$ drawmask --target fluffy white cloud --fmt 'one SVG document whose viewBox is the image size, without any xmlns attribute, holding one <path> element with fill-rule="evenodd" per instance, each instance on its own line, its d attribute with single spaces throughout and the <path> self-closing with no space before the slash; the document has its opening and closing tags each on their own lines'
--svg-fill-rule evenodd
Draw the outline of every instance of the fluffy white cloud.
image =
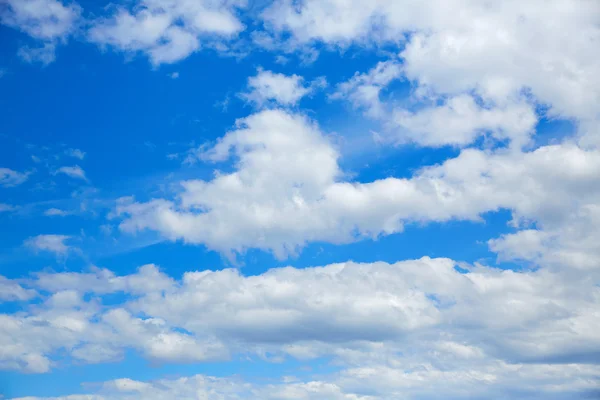
<svg viewBox="0 0 600 400">
<path fill-rule="evenodd" d="M 63 174 L 68 176 L 72 178 L 78 179 L 87 180 L 85 173 L 85 172 L 80 166 L 76 165 L 72 166 L 65 166 L 58 168 L 55 172 L 55 174 Z"/>
<path fill-rule="evenodd" d="M 45 65 L 52 63 L 55 59 L 55 51 L 57 42 L 64 42 L 75 30 L 82 11 L 75 1 L 65 4 L 57 0 L 5 0 L 6 6 L 0 9 L 0 23 L 21 30 L 35 39 L 42 41 L 42 46 L 22 46 L 17 54 L 26 62 L 39 62 Z"/>
<path fill-rule="evenodd" d="M 349 81 L 338 84 L 335 92 L 330 97 L 333 99 L 346 99 L 352 103 L 355 107 L 365 109 L 368 116 L 376 118 L 380 118 L 387 114 L 386 107 L 381 103 L 380 97 L 382 90 L 386 87 L 393 81 L 401 78 L 402 70 L 400 64 L 396 62 L 388 61 L 384 62 L 380 62 L 368 72 L 362 74 L 357 72 Z"/>
<path fill-rule="evenodd" d="M 479 106 L 471 96 L 465 95 L 460 95 L 449 99 L 441 106 L 424 108 L 416 112 L 411 112 L 404 109 L 397 109 L 393 111 L 392 122 L 393 126 L 391 135 L 386 139 L 401 143 L 412 142 L 426 146 L 440 146 L 444 145 L 465 146 L 473 143 L 479 135 L 490 132 L 491 137 L 499 141 L 508 140 L 510 145 L 518 147 L 528 144 L 537 122 L 537 117 L 531 105 L 524 103 L 515 103 L 502 107 L 487 108 Z"/>
<path fill-rule="evenodd" d="M 240 97 L 259 106 L 262 106 L 271 102 L 286 106 L 291 106 L 297 104 L 301 98 L 310 94 L 318 87 L 323 87 L 326 83 L 323 78 L 316 80 L 309 85 L 304 84 L 304 80 L 301 76 L 295 75 L 287 76 L 280 73 L 274 73 L 270 71 L 259 70 L 257 75 L 248 79 L 248 93 L 240 93 Z"/>
<path fill-rule="evenodd" d="M 600 57 L 595 49 L 600 36 L 597 21 L 600 17 L 600 8 L 594 0 L 561 1 L 533 1 L 524 6 L 519 0 L 511 0 L 496 4 L 481 3 L 462 0 L 413 2 L 384 0 L 367 2 L 356 0 L 306 0 L 298 2 L 279 0 L 263 12 L 263 18 L 273 31 L 290 33 L 296 42 L 307 44 L 319 41 L 344 47 L 352 43 L 397 44 L 400 58 L 378 65 L 371 73 L 356 77 L 340 87 L 337 95 L 365 108 L 368 114 L 401 125 L 400 133 L 390 128 L 391 140 L 398 142 L 412 141 L 424 145 L 467 145 L 482 131 L 517 140 L 516 146 L 525 144 L 535 122 L 533 110 L 526 105 L 533 102 L 548 109 L 544 114 L 579 120 L 581 143 L 587 146 L 597 146 L 600 141 L 596 127 L 599 120 L 600 80 L 595 72 L 600 68 Z M 374 72 L 379 72 L 386 78 L 400 77 L 414 82 L 416 98 L 439 101 L 440 97 L 449 99 L 446 104 L 415 113 L 401 109 L 393 114 L 394 103 L 383 107 L 378 95 L 388 83 L 369 84 Z M 475 105 L 467 96 L 473 94 L 482 99 L 485 107 Z M 440 126 L 442 118 L 450 120 L 449 126 Z M 382 73 L 392 71 L 392 75 Z"/>
<path fill-rule="evenodd" d="M 150 382 L 136 381 L 124 378 L 106 382 L 96 394 L 49 398 L 45 400 L 132 400 L 142 397 L 150 400 L 167 398 L 188 399 L 208 398 L 222 400 L 258 399 L 275 400 L 289 400 L 293 399 L 312 400 L 328 399 L 335 400 L 380 400 L 393 398 L 412 399 L 440 399 L 440 392 L 445 393 L 443 398 L 456 400 L 476 397 L 487 398 L 501 398 L 543 400 L 569 400 L 573 398 L 582 398 L 593 393 L 597 386 L 593 382 L 598 373 L 598 368 L 581 365 L 572 365 L 559 367 L 530 365 L 509 366 L 505 365 L 492 365 L 481 371 L 465 369 L 459 372 L 450 372 L 428 366 L 411 373 L 404 373 L 392 368 L 368 368 L 351 370 L 325 380 L 287 382 L 283 379 L 276 383 L 266 384 L 251 384 L 235 378 L 221 378 L 199 375 L 174 379 L 162 379 Z M 503 388 L 502 383 L 521 384 L 516 388 Z M 582 378 L 577 382 L 569 376 L 574 373 Z M 26 397 L 14 400 L 36 400 L 41 398 Z M 426 387 L 422 382 L 428 382 L 430 386 Z"/>
<path fill-rule="evenodd" d="M 7 168 L 0 168 L 0 186 L 7 187 L 12 187 L 17 186 L 23 183 L 29 178 L 30 172 L 23 172 L 23 173 Z"/>
<path fill-rule="evenodd" d="M 131 11 L 120 6 L 113 16 L 96 20 L 89 32 L 90 40 L 101 45 L 109 45 L 125 52 L 145 52 L 154 64 L 171 63 L 181 60 L 200 48 L 202 40 L 227 39 L 245 28 L 236 16 L 236 8 L 244 6 L 244 1 L 229 0 L 209 1 L 171 0 L 140 0 Z"/>
<path fill-rule="evenodd" d="M 5 301 L 21 301 L 28 300 L 35 296 L 36 296 L 36 292 L 30 289 L 26 289 L 17 282 L 4 277 L 0 276 L 0 300 Z"/>
<path fill-rule="evenodd" d="M 125 231 L 152 229 L 173 240 L 181 239 L 189 243 L 201 243 L 226 254 L 232 251 L 242 252 L 248 248 L 271 250 L 280 258 L 296 252 L 308 241 L 324 241 L 339 243 L 400 232 L 405 223 L 458 219 L 477 220 L 483 212 L 511 209 L 516 222 L 532 221 L 546 227 L 556 226 L 581 208 L 600 202 L 600 152 L 586 151 L 572 144 L 547 146 L 528 152 L 498 150 L 493 152 L 466 148 L 457 158 L 423 169 L 409 179 L 388 178 L 366 183 L 346 181 L 338 163 L 338 152 L 314 124 L 305 117 L 278 110 L 265 110 L 237 122 L 238 129 L 227 133 L 213 148 L 203 149 L 200 155 L 204 160 L 218 162 L 234 156 L 236 168 L 233 173 L 217 173 L 213 180 L 193 180 L 180 182 L 183 188 L 176 201 L 157 199 L 143 204 L 124 198 L 117 206 L 117 213 L 125 217 L 120 226 Z"/>
<path fill-rule="evenodd" d="M 387 91 L 391 82 L 402 78 L 402 67 L 397 61 L 380 62 L 368 72 L 362 74 L 356 73 L 354 77 L 337 85 L 337 90 L 330 98 L 347 100 L 356 108 L 364 110 L 366 116 L 382 121 L 384 130 L 378 134 L 377 139 L 399 145 L 409 143 L 435 147 L 447 145 L 464 147 L 471 144 L 480 136 L 489 133 L 489 137 L 499 141 L 507 140 L 512 147 L 520 148 L 529 143 L 529 138 L 533 135 L 538 118 L 532 105 L 527 103 L 524 99 L 516 99 L 502 106 L 480 104 L 469 94 L 461 94 L 448 98 L 440 106 L 439 99 L 430 100 L 423 105 L 423 99 L 419 100 L 412 98 L 408 101 L 416 111 L 410 111 L 406 105 L 397 104 L 393 101 L 382 101 L 382 92 Z M 402 98 L 399 103 L 407 103 L 407 99 Z"/>
<path fill-rule="evenodd" d="M 57 0 L 6 0 L 0 16 L 0 21 L 4 24 L 21 30 L 34 38 L 46 41 L 50 41 L 64 38 L 70 34 L 73 30 L 80 13 L 80 7 L 72 1 L 68 6 Z"/>
<path fill-rule="evenodd" d="M 532 1 L 524 7 L 520 1 L 512 0 L 492 5 L 462 0 L 413 2 L 383 0 L 368 2 L 358 0 L 336 1 L 305 0 L 297 3 L 281 0 L 270 7 L 262 16 L 273 29 L 291 32 L 297 40 L 303 42 L 315 40 L 344 45 L 354 42 L 392 42 L 405 41 L 406 47 L 402 53 L 406 75 L 440 91 L 454 93 L 473 88 L 477 88 L 490 97 L 500 99 L 515 90 L 528 87 L 545 103 L 551 103 L 558 112 L 565 112 L 570 115 L 579 115 L 584 111 L 597 113 L 592 104 L 596 102 L 600 82 L 593 72 L 597 69 L 600 58 L 593 50 L 600 31 L 596 23 L 600 14 L 600 10 L 593 0 L 571 1 Z M 561 21 L 561 30 L 556 29 L 556 21 Z"/>
<path fill-rule="evenodd" d="M 101 268 L 82 273 L 41 273 L 19 283 L 3 278 L 0 288 L 8 288 L 9 297 L 25 300 L 38 293 L 44 302 L 26 307 L 22 312 L 0 315 L 0 367 L 41 373 L 64 361 L 53 355 L 66 351 L 75 361 L 90 363 L 113 361 L 121 357 L 125 349 L 134 349 L 147 358 L 164 362 L 209 361 L 235 354 L 297 358 L 302 361 L 331 356 L 341 371 L 311 381 L 285 382 L 268 385 L 251 384 L 224 379 L 226 386 L 214 386 L 219 379 L 199 376 L 172 381 L 138 382 L 125 379 L 107 383 L 98 396 L 109 399 L 160 396 L 187 397 L 206 387 L 224 398 L 301 398 L 380 399 L 395 398 L 401 393 L 409 399 L 431 399 L 443 388 L 446 395 L 457 399 L 501 393 L 511 398 L 568 398 L 581 391 L 599 389 L 598 347 L 600 289 L 589 277 L 574 273 L 569 269 L 514 272 L 482 266 L 460 264 L 468 272 L 460 273 L 452 260 L 425 258 L 391 264 L 384 263 L 360 264 L 349 262 L 313 268 L 277 268 L 255 276 L 242 276 L 238 270 L 190 271 L 175 281 L 150 264 L 131 275 L 119 276 Z M 103 303 L 104 294 L 124 293 L 119 302 Z"/>
<path fill-rule="evenodd" d="M 63 256 L 70 252 L 71 247 L 65 242 L 72 237 L 65 235 L 44 234 L 29 238 L 25 240 L 24 245 L 36 251 L 45 251 L 55 253 L 56 255 Z"/>
</svg>

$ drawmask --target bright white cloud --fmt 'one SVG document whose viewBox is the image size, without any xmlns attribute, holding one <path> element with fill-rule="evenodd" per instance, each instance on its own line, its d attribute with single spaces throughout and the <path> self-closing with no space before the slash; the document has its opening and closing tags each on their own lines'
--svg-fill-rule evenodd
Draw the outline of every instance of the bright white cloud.
<svg viewBox="0 0 600 400">
<path fill-rule="evenodd" d="M 240 94 L 240 97 L 259 106 L 262 106 L 271 102 L 285 106 L 291 106 L 297 104 L 301 98 L 310 94 L 317 88 L 326 85 L 325 79 L 317 79 L 309 85 L 304 84 L 304 80 L 301 76 L 295 75 L 287 76 L 283 74 L 263 70 L 259 70 L 257 75 L 248 79 L 248 92 Z"/>
<path fill-rule="evenodd" d="M 237 129 L 227 134 L 214 147 L 200 151 L 200 157 L 207 161 L 220 162 L 235 156 L 237 169 L 231 173 L 219 173 L 212 181 L 194 180 L 181 182 L 183 190 L 175 201 L 156 199 L 146 203 L 137 203 L 128 198 L 118 204 L 116 213 L 125 216 L 120 229 L 131 232 L 146 229 L 156 230 L 169 239 L 202 244 L 226 254 L 251 248 L 270 250 L 280 257 L 296 252 L 308 241 L 344 243 L 359 239 L 401 232 L 405 223 L 457 219 L 478 220 L 483 213 L 504 208 L 511 210 L 516 221 L 534 221 L 546 226 L 556 224 L 581 208 L 600 201 L 600 154 L 596 151 L 585 151 L 572 144 L 546 146 L 529 153 L 497 151 L 489 152 L 473 149 L 464 150 L 459 157 L 419 171 L 410 179 L 389 178 L 367 183 L 346 181 L 338 163 L 339 154 L 314 123 L 304 117 L 279 110 L 266 110 L 239 121 Z"/>
<path fill-rule="evenodd" d="M 480 136 L 485 135 L 497 141 L 508 141 L 511 147 L 520 148 L 530 143 L 530 138 L 534 133 L 538 118 L 532 105 L 522 98 L 516 99 L 502 106 L 487 104 L 480 104 L 469 94 L 461 94 L 448 98 L 441 104 L 435 105 L 440 99 L 428 100 L 434 105 L 420 104 L 424 102 L 415 98 L 408 100 L 417 111 L 410 111 L 406 105 L 395 104 L 394 100 L 382 101 L 382 92 L 387 91 L 391 82 L 402 78 L 402 68 L 398 62 L 387 61 L 379 63 L 366 73 L 356 75 L 348 81 L 340 83 L 331 98 L 349 101 L 355 108 L 363 110 L 367 116 L 379 120 L 383 123 L 383 131 L 378 133 L 378 140 L 398 145 L 413 143 L 423 146 L 437 147 L 448 145 L 462 147 L 470 145 Z M 399 102 L 408 103 L 403 97 Z"/>
<path fill-rule="evenodd" d="M 397 109 L 393 111 L 391 132 L 385 139 L 400 143 L 412 142 L 420 145 L 433 147 L 446 145 L 465 146 L 474 142 L 477 137 L 488 132 L 490 137 L 500 141 L 507 139 L 512 146 L 521 147 L 529 143 L 530 138 L 534 133 L 537 117 L 531 105 L 524 103 L 514 103 L 502 108 L 498 107 L 487 108 L 479 106 L 471 96 L 465 95 L 459 95 L 448 100 L 441 106 L 425 108 L 416 112 L 411 112 L 404 109 Z"/>
<path fill-rule="evenodd" d="M 0 17 L 0 21 L 4 24 L 21 30 L 34 38 L 46 41 L 51 41 L 64 38 L 70 34 L 73 30 L 80 13 L 80 7 L 72 1 L 68 6 L 57 0 L 5 0 L 6 7 L 3 7 Z"/>
<path fill-rule="evenodd" d="M 0 315 L 0 367 L 41 373 L 53 367 L 52 354 L 65 350 L 79 362 L 93 363 L 119 360 L 125 349 L 133 349 L 149 359 L 165 362 L 207 361 L 238 354 L 295 358 L 304 361 L 320 357 L 333 357 L 341 372 L 321 377 L 317 381 L 284 383 L 264 386 L 257 384 L 230 385 L 223 397 L 247 394 L 252 398 L 321 398 L 326 394 L 351 399 L 368 390 L 374 400 L 395 398 L 401 393 L 408 398 L 433 398 L 443 386 L 446 395 L 459 399 L 475 393 L 482 397 L 524 390 L 517 398 L 526 398 L 530 389 L 544 398 L 568 398 L 579 391 L 598 389 L 598 366 L 586 363 L 598 356 L 600 317 L 597 310 L 600 299 L 600 289 L 588 277 L 572 273 L 571 269 L 514 272 L 476 265 L 460 265 L 469 272 L 458 273 L 452 260 L 427 258 L 390 264 L 385 263 L 359 264 L 349 262 L 314 268 L 277 268 L 255 276 L 242 276 L 238 270 L 190 271 L 175 281 L 150 264 L 131 275 L 119 276 L 103 268 L 81 273 L 43 272 L 20 284 L 7 279 L 0 281 L 0 293 L 11 293 L 12 298 L 24 300 L 39 293 L 44 303 L 26 308 L 24 312 Z M 183 387 L 122 379 L 106 384 L 100 396 L 174 395 L 178 399 L 201 388 L 194 379 L 214 379 L 201 377 L 179 380 Z M 103 294 L 124 293 L 121 302 L 102 305 Z"/>
<path fill-rule="evenodd" d="M 337 1 L 306 0 L 298 2 L 279 0 L 264 12 L 263 17 L 272 31 L 290 33 L 296 42 L 306 44 L 320 41 L 330 45 L 346 46 L 353 43 L 403 44 L 400 54 L 402 77 L 414 82 L 420 94 L 435 98 L 439 96 L 455 97 L 475 93 L 496 110 L 479 109 L 466 115 L 456 114 L 456 107 L 427 111 L 425 115 L 410 115 L 410 131 L 426 135 L 426 142 L 439 142 L 441 133 L 429 134 L 430 124 L 422 125 L 430 114 L 453 113 L 452 120 L 469 118 L 473 121 L 455 122 L 454 126 L 465 125 L 464 130 L 470 132 L 479 129 L 499 129 L 494 120 L 506 118 L 510 121 L 519 121 L 519 138 L 524 139 L 522 129 L 530 119 L 521 103 L 524 92 L 539 104 L 550 108 L 547 114 L 584 121 L 581 126 L 582 143 L 597 144 L 599 139 L 595 128 L 599 120 L 600 79 L 595 71 L 600 70 L 600 57 L 595 49 L 600 38 L 600 8 L 594 0 L 568 1 L 531 1 L 525 7 L 521 1 L 511 0 L 492 4 L 459 0 L 435 0 L 419 2 L 403 2 L 387 0 L 365 2 L 360 0 Z M 352 103 L 369 101 L 371 113 L 378 114 L 378 86 L 360 84 L 346 95 Z M 450 144 L 467 138 L 452 136 Z M 407 123 L 405 114 L 400 125 Z M 559 30 L 555 21 L 561 21 Z M 513 126 L 509 123 L 502 130 Z"/>
<path fill-rule="evenodd" d="M 72 237 L 65 235 L 43 234 L 27 239 L 24 243 L 24 245 L 36 251 L 45 251 L 49 252 L 54 253 L 59 256 L 65 256 L 72 248 L 65 242 Z"/>
<path fill-rule="evenodd" d="M 85 173 L 85 172 L 82 168 L 77 165 L 73 166 L 64 166 L 57 169 L 55 173 L 58 174 L 63 174 L 68 176 L 72 178 L 78 179 L 87 180 Z"/>
<path fill-rule="evenodd" d="M 5 301 L 23 301 L 31 299 L 37 295 L 36 291 L 31 289 L 27 289 L 22 286 L 17 282 L 13 280 L 8 279 L 0 275 L 0 300 Z"/>
<path fill-rule="evenodd" d="M 0 168 L 0 186 L 7 187 L 12 187 L 17 186 L 23 183 L 29 178 L 30 172 L 23 172 L 23 173 L 7 168 Z"/>
<path fill-rule="evenodd" d="M 234 1 L 146 0 L 140 0 L 132 11 L 120 7 L 113 17 L 95 20 L 89 32 L 90 40 L 101 45 L 109 45 L 125 52 L 145 52 L 153 64 L 172 63 L 185 58 L 200 48 L 203 40 L 226 40 L 245 28 L 236 16 L 236 8 L 243 6 L 243 1 Z"/>
<path fill-rule="evenodd" d="M 389 61 L 385 62 L 380 62 L 367 73 L 361 74 L 357 72 L 349 81 L 338 84 L 335 92 L 331 96 L 332 99 L 345 99 L 351 102 L 355 107 L 364 109 L 369 116 L 375 118 L 382 118 L 387 112 L 386 107 L 382 103 L 380 99 L 381 92 L 385 88 L 393 81 L 401 78 L 402 70 L 400 64 L 396 62 Z"/>
<path fill-rule="evenodd" d="M 64 42 L 75 30 L 82 11 L 75 1 L 65 4 L 57 0 L 5 0 L 5 6 L 0 11 L 0 23 L 20 30 L 32 37 L 42 42 L 42 46 L 24 46 L 19 49 L 18 54 L 23 60 L 30 63 L 38 62 L 46 66 L 55 60 L 56 43 Z"/>
</svg>

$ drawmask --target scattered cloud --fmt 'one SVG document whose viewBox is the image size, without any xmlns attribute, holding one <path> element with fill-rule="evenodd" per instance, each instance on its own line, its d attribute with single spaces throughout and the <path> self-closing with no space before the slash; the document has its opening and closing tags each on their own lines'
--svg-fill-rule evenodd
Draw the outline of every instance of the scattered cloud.
<svg viewBox="0 0 600 400">
<path fill-rule="evenodd" d="M 66 256 L 67 254 L 72 248 L 65 242 L 71 238 L 71 236 L 51 234 L 43 234 L 27 239 L 24 243 L 25 246 L 30 248 L 35 251 L 44 251 L 53 253 L 59 256 Z"/>
<path fill-rule="evenodd" d="M 86 155 L 87 154 L 79 149 L 70 148 L 66 150 L 65 149 L 65 154 L 68 156 L 82 160 L 85 158 Z"/>
<path fill-rule="evenodd" d="M 25 182 L 28 178 L 31 172 L 23 172 L 23 173 L 6 168 L 0 168 L 0 186 L 7 187 L 12 187 L 17 186 Z"/>
<path fill-rule="evenodd" d="M 40 47 L 35 47 L 25 46 L 20 48 L 18 52 L 18 56 L 24 61 L 28 63 L 39 63 L 45 66 L 55 61 L 56 57 L 55 52 L 56 45 L 53 43 L 46 43 Z"/>
<path fill-rule="evenodd" d="M 132 12 L 122 7 L 118 7 L 116 12 L 112 17 L 98 19 L 92 22 L 93 26 L 88 33 L 89 40 L 100 45 L 107 45 L 122 51 L 131 53 L 143 52 L 148 56 L 153 64 L 173 63 L 185 58 L 199 49 L 201 45 L 201 40 L 226 40 L 244 29 L 243 25 L 236 16 L 236 8 L 242 6 L 244 2 L 230 1 L 213 2 L 204 0 L 195 2 L 180 0 L 170 0 L 166 2 L 151 0 L 138 0 Z"/>
<path fill-rule="evenodd" d="M 72 178 L 78 179 L 87 180 L 87 178 L 83 169 L 77 165 L 73 166 L 65 166 L 58 168 L 55 172 L 55 174 L 63 174 L 68 176 Z"/>
<path fill-rule="evenodd" d="M 45 216 L 66 216 L 70 214 L 68 211 L 66 211 L 56 208 L 51 208 L 47 210 L 44 213 Z"/>
<path fill-rule="evenodd" d="M 258 106 L 262 106 L 271 103 L 287 106 L 291 106 L 297 104 L 301 98 L 310 94 L 317 88 L 323 87 L 327 84 L 323 77 L 314 81 L 310 85 L 306 85 L 303 78 L 297 75 L 286 76 L 286 75 L 260 69 L 257 75 L 248 79 L 248 92 L 239 94 L 241 98 Z"/>
<path fill-rule="evenodd" d="M 46 65 L 54 61 L 56 45 L 65 41 L 75 30 L 80 17 L 81 9 L 74 1 L 66 5 L 56 0 L 5 0 L 5 5 L 0 12 L 0 23 L 18 29 L 43 44 L 35 47 L 25 46 L 18 51 L 19 56 L 26 62 L 39 62 Z"/>
</svg>

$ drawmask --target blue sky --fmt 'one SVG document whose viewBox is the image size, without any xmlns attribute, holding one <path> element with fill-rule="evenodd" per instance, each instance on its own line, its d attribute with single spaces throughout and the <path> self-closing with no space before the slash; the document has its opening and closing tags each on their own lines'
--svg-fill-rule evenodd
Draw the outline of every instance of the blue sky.
<svg viewBox="0 0 600 400">
<path fill-rule="evenodd" d="M 121 3 L 50 0 L 0 0 L 0 288 L 0 399 L 343 399 L 352 400 L 467 398 L 554 399 L 590 398 L 600 393 L 599 337 L 600 269 L 600 113 L 600 59 L 594 50 L 599 37 L 600 7 L 592 1 L 506 2 L 487 6 L 467 1 L 284 1 L 135 0 Z"/>
</svg>

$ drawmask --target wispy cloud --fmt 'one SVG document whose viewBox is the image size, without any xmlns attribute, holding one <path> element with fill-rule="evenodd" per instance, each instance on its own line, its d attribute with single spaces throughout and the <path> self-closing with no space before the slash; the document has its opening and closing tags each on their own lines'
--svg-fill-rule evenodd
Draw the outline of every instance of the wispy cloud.
<svg viewBox="0 0 600 400">
<path fill-rule="evenodd" d="M 73 166 L 63 166 L 56 170 L 55 174 L 64 174 L 72 178 L 86 180 L 87 182 L 87 178 L 85 172 L 82 168 L 77 165 Z"/>
<path fill-rule="evenodd" d="M 85 159 L 86 153 L 79 149 L 70 148 L 65 150 L 65 154 L 68 156 L 80 159 L 81 160 Z"/>
<path fill-rule="evenodd" d="M 65 242 L 72 236 L 51 234 L 43 234 L 38 236 L 30 237 L 23 242 L 25 246 L 37 252 L 44 251 L 53 253 L 58 256 L 66 256 L 68 252 L 73 248 L 66 243 Z"/>
<path fill-rule="evenodd" d="M 0 168 L 0 186 L 7 187 L 12 187 L 17 186 L 25 182 L 28 178 L 31 172 L 23 172 L 23 173 L 7 168 Z"/>
</svg>

